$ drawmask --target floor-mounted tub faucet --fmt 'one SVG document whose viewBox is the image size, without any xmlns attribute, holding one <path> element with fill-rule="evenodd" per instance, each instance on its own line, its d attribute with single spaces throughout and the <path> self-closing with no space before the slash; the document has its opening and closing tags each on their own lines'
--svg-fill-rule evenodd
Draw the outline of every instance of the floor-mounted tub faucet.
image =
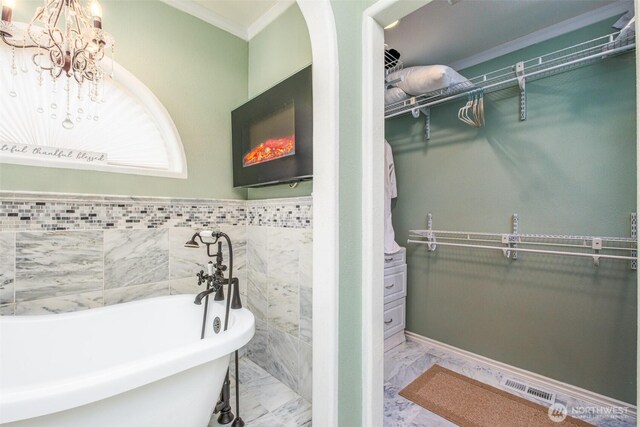
<svg viewBox="0 0 640 427">
<path fill-rule="evenodd" d="M 206 283 L 206 289 L 195 296 L 195 304 L 201 305 L 203 299 L 205 299 L 201 337 L 204 338 L 209 294 L 216 293 L 214 300 L 220 301 L 224 299 L 223 285 L 228 284 L 229 288 L 225 314 L 224 330 L 227 330 L 230 309 L 242 309 L 239 290 L 239 280 L 233 276 L 233 253 L 231 241 L 226 233 L 204 230 L 194 234 L 190 240 L 185 243 L 185 247 L 199 248 L 196 238 L 206 246 L 208 256 L 216 259 L 216 263 L 209 261 L 207 265 L 207 275 L 202 269 L 197 275 L 199 285 Z M 235 354 L 236 404 L 236 418 L 231 411 L 229 370 L 228 369 L 219 401 L 216 405 L 214 413 L 220 412 L 218 419 L 219 424 L 227 424 L 233 421 L 232 427 L 243 427 L 245 423 L 239 415 L 239 362 L 238 352 L 236 349 Z M 229 256 L 229 277 L 225 278 L 224 273 L 227 269 L 227 265 L 223 265 L 222 244 L 221 237 L 226 240 Z M 210 247 L 217 243 L 217 253 L 212 253 Z M 202 239 L 213 239 L 212 243 Z"/>
</svg>

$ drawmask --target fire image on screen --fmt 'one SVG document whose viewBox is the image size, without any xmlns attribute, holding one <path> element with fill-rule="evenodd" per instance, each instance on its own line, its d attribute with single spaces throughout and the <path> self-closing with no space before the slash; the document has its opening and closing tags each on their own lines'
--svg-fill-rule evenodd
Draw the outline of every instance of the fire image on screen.
<svg viewBox="0 0 640 427">
<path fill-rule="evenodd" d="M 249 141 L 250 145 L 249 150 L 243 157 L 243 166 L 246 167 L 274 160 L 295 154 L 295 116 L 294 103 L 292 101 L 279 110 L 268 116 L 251 123 L 249 130 Z"/>
</svg>

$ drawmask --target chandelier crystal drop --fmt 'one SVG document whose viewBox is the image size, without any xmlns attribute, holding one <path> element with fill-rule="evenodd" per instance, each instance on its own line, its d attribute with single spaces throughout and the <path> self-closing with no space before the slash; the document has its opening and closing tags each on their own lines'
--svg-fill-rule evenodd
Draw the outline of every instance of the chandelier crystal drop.
<svg viewBox="0 0 640 427">
<path fill-rule="evenodd" d="M 104 95 L 104 82 L 106 78 L 113 79 L 113 66 L 114 39 L 102 29 L 102 9 L 97 0 L 84 5 L 78 0 L 44 0 L 43 6 L 38 7 L 30 23 L 19 23 L 12 20 L 16 0 L 0 0 L 2 4 L 2 11 L 0 23 L 0 37 L 4 43 L 11 48 L 11 60 L 10 69 L 11 79 L 15 80 L 19 73 L 27 73 L 26 61 L 20 61 L 17 57 L 16 51 L 20 51 L 29 56 L 36 74 L 35 82 L 42 88 L 49 87 L 51 117 L 55 119 L 59 92 L 62 91 L 66 105 L 66 116 L 62 124 L 66 130 L 74 127 L 73 116 L 77 110 L 77 123 L 82 120 L 82 112 L 86 109 L 85 98 L 92 103 L 100 103 Z M 109 68 L 104 66 L 105 53 L 111 50 L 111 59 Z M 15 82 L 12 83 L 9 95 L 14 98 L 19 95 L 15 88 Z M 76 93 L 73 102 L 77 107 L 72 115 L 72 91 Z M 38 113 L 44 113 L 43 105 L 38 105 L 37 109 Z M 88 118 L 98 121 L 98 114 Z M 45 84 L 45 75 L 50 81 Z"/>
</svg>

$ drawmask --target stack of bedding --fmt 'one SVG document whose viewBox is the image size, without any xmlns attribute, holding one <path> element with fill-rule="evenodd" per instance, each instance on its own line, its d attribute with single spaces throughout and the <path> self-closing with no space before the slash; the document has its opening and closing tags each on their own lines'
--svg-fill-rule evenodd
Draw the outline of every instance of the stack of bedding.
<svg viewBox="0 0 640 427">
<path fill-rule="evenodd" d="M 446 88 L 455 85 L 466 83 L 470 86 L 471 84 L 467 79 L 448 66 L 440 65 L 432 65 L 428 66 L 416 66 L 403 69 L 390 73 L 386 78 L 387 83 L 398 80 L 385 91 L 385 104 L 388 105 L 407 99 L 411 97 Z"/>
</svg>

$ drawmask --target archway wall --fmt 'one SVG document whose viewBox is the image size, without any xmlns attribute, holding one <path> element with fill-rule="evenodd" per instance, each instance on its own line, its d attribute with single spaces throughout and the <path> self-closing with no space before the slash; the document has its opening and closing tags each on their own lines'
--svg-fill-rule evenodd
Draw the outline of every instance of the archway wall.
<svg viewBox="0 0 640 427">
<path fill-rule="evenodd" d="M 331 0 L 335 19 L 338 42 L 339 64 L 339 178 L 339 242 L 340 253 L 339 276 L 339 298 L 340 302 L 339 317 L 339 425 L 352 426 L 362 425 L 363 386 L 362 327 L 362 236 L 361 228 L 362 220 L 362 106 L 361 102 L 362 88 L 362 14 L 371 1 Z"/>
<path fill-rule="evenodd" d="M 312 54 L 308 28 L 299 6 L 294 2 L 286 11 L 257 34 L 249 40 L 248 79 L 248 97 L 251 99 L 312 63 Z M 305 181 L 292 188 L 287 184 L 248 189 L 248 200 L 306 196 L 312 195 L 313 181 Z"/>
</svg>

